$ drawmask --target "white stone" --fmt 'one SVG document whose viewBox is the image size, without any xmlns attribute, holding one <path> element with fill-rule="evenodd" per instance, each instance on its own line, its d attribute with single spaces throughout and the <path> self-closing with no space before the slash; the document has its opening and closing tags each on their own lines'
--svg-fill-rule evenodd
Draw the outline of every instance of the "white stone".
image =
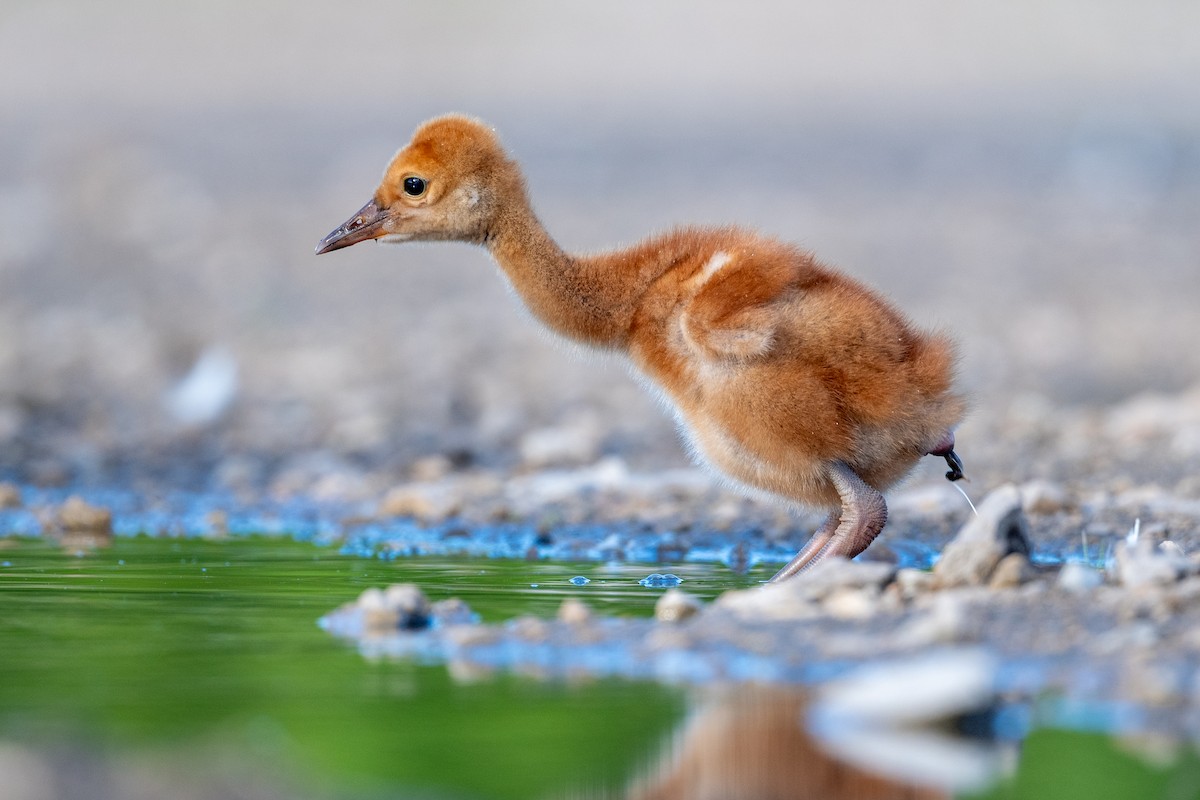
<svg viewBox="0 0 1200 800">
<path fill-rule="evenodd" d="M 947 544 L 934 567 L 934 572 L 941 586 L 977 585 L 986 581 L 1002 558 L 1011 553 L 1021 553 L 1028 556 L 1031 551 L 1027 524 L 1022 511 L 1022 497 L 1016 486 L 1009 484 L 996 489 L 979 504 L 977 515 L 969 519 L 952 541 Z"/>
<path fill-rule="evenodd" d="M 1103 584 L 1104 578 L 1102 571 L 1079 562 L 1068 562 L 1061 568 L 1057 581 L 1058 586 L 1065 591 L 1077 593 L 1085 593 Z"/>
<path fill-rule="evenodd" d="M 675 623 L 691 617 L 700 612 L 703 607 L 703 602 L 695 596 L 682 590 L 672 588 L 665 592 L 655 604 L 655 617 L 659 622 Z"/>
</svg>

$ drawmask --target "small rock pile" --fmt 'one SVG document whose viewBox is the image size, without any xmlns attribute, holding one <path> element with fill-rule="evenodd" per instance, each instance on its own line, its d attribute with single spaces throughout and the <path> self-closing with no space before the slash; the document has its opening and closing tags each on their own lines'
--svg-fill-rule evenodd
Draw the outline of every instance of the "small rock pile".
<svg viewBox="0 0 1200 800">
<path fill-rule="evenodd" d="M 613 675 L 688 683 L 739 681 L 785 683 L 818 681 L 850 664 L 883 663 L 946 647 L 976 647 L 996 660 L 1001 681 L 1008 666 L 1019 670 L 1022 692 L 1058 691 L 1084 700 L 1125 700 L 1183 727 L 1200 719 L 1200 562 L 1169 543 L 1156 544 L 1145 533 L 1132 534 L 1114 550 L 1106 569 L 1076 561 L 1058 567 L 1033 565 L 1024 508 L 1030 499 L 1015 487 L 1005 485 L 987 497 L 929 572 L 875 562 L 826 559 L 791 581 L 726 592 L 710 604 L 676 588 L 665 591 L 656 605 L 654 619 L 622 619 L 597 614 L 579 597 L 567 597 L 554 620 L 525 616 L 500 625 L 480 625 L 461 602 L 442 613 L 412 586 L 372 590 L 323 619 L 326 630 L 358 641 L 366 655 L 435 658 L 446 662 L 454 674 L 475 677 L 500 668 L 552 678 L 579 675 Z"/>
</svg>

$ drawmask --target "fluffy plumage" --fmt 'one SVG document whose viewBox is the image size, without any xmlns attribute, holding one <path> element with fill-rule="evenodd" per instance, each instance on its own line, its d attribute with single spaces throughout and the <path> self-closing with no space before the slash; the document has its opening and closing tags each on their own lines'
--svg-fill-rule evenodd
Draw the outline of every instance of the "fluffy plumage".
<svg viewBox="0 0 1200 800">
<path fill-rule="evenodd" d="M 648 239 L 632 247 L 594 255 L 566 254 L 545 231 L 532 209 L 521 173 L 490 128 L 468 117 L 452 115 L 425 122 L 393 159 L 371 201 L 318 245 L 319 254 L 369 239 L 466 241 L 486 246 L 534 316 L 558 334 L 594 347 L 622 352 L 673 404 L 696 456 L 733 481 L 792 501 L 832 509 L 828 521 L 775 580 L 788 577 L 828 554 L 852 557 L 869 545 L 887 520 L 881 492 L 901 479 L 924 454 L 941 455 L 951 464 L 950 478 L 962 477 L 952 432 L 964 414 L 964 400 L 953 391 L 954 348 L 945 336 L 923 332 L 866 286 L 818 262 L 806 251 L 742 228 L 684 228 Z"/>
</svg>

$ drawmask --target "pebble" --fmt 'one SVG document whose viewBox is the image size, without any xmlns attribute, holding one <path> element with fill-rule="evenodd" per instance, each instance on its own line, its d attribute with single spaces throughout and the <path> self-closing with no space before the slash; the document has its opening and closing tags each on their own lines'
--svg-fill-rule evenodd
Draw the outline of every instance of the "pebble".
<svg viewBox="0 0 1200 800">
<path fill-rule="evenodd" d="M 225 511 L 219 509 L 215 509 L 205 514 L 205 522 L 209 529 L 208 534 L 210 538 L 224 538 L 229 534 L 228 515 Z"/>
<path fill-rule="evenodd" d="M 1200 425 L 1200 387 L 1195 387 L 1189 392 L 1172 396 L 1148 393 L 1136 396 L 1110 409 L 1107 413 L 1105 433 L 1123 443 L 1134 445 Z"/>
<path fill-rule="evenodd" d="M 880 605 L 880 593 L 878 589 L 871 590 L 863 589 L 839 588 L 826 597 L 822 604 L 823 609 L 833 617 L 837 619 L 848 620 L 861 620 L 868 619 L 875 615 Z"/>
<path fill-rule="evenodd" d="M 427 626 L 431 615 L 431 606 L 423 592 L 414 584 L 394 584 L 387 587 L 384 593 L 385 602 L 389 608 L 395 609 L 399 616 L 399 627 L 407 629 L 419 629 Z"/>
<path fill-rule="evenodd" d="M 20 508 L 22 505 L 22 495 L 20 490 L 16 485 L 9 483 L 0 483 L 0 509 L 7 509 Z"/>
<path fill-rule="evenodd" d="M 577 598 L 566 598 L 560 606 L 557 613 L 557 619 L 568 624 L 577 625 L 589 622 L 593 616 L 591 609 L 585 602 Z"/>
<path fill-rule="evenodd" d="M 1067 493 L 1060 485 L 1044 480 L 1037 480 L 1023 484 L 1020 488 L 1022 507 L 1026 513 L 1035 514 L 1052 514 L 1065 510 L 1069 504 L 1069 499 Z"/>
<path fill-rule="evenodd" d="M 368 611 L 380 610 L 386 608 L 385 596 L 383 590 L 377 587 L 369 587 L 361 592 L 356 602 L 357 605 L 360 609 Z"/>
<path fill-rule="evenodd" d="M 209 346 L 201 353 L 186 376 L 173 385 L 163 397 L 163 406 L 177 422 L 184 426 L 202 427 L 213 423 L 223 415 L 237 396 L 239 365 L 235 357 L 228 349 L 218 346 Z"/>
<path fill-rule="evenodd" d="M 821 560 L 799 575 L 780 584 L 798 602 L 816 602 L 840 590 L 880 589 L 892 581 L 897 571 L 895 566 L 887 563 L 870 561 L 855 561 L 837 557 L 829 557 Z"/>
<path fill-rule="evenodd" d="M 1010 553 L 1001 559 L 993 571 L 988 582 L 989 589 L 1009 589 L 1018 587 L 1032 580 L 1035 574 L 1032 566 L 1027 556 L 1022 553 Z"/>
<path fill-rule="evenodd" d="M 70 496 L 58 510 L 57 515 L 57 522 L 64 532 L 81 532 L 112 535 L 112 514 L 109 509 L 98 506 L 94 506 L 77 496 Z"/>
<path fill-rule="evenodd" d="M 52 523 L 57 529 L 61 545 L 68 551 L 82 556 L 88 551 L 109 546 L 113 540 L 112 515 L 109 509 L 89 504 L 78 496 L 72 496 L 56 510 Z"/>
<path fill-rule="evenodd" d="M 428 627 L 431 619 L 431 606 L 422 591 L 415 584 L 394 584 L 383 590 L 376 587 L 370 587 L 361 593 L 356 603 L 357 607 L 362 612 L 363 627 L 370 631 L 401 630 L 420 630 Z"/>
<path fill-rule="evenodd" d="M 517 638 L 526 642 L 544 642 L 549 638 L 550 628 L 548 623 L 543 619 L 530 615 L 514 618 L 509 624 L 510 631 Z"/>
<path fill-rule="evenodd" d="M 663 594 L 655 604 L 655 620 L 666 623 L 676 623 L 692 617 L 699 613 L 703 608 L 703 602 L 696 596 L 681 590 L 672 588 Z"/>
<path fill-rule="evenodd" d="M 363 629 L 369 632 L 382 632 L 396 629 L 398 625 L 398 614 L 387 607 L 382 590 L 376 587 L 371 587 L 361 592 L 355 604 L 359 612 Z"/>
<path fill-rule="evenodd" d="M 1165 540 L 1160 543 L 1159 548 L 1163 553 L 1181 562 L 1189 562 L 1188 556 L 1185 552 L 1176 542 L 1169 540 Z M 1195 570 L 1194 566 L 1189 563 L 1187 569 L 1194 572 Z"/>
<path fill-rule="evenodd" d="M 478 622 L 478 616 L 465 601 L 458 598 L 450 598 L 433 603 L 431 607 L 431 616 L 436 623 L 441 626 L 464 625 L 470 625 Z"/>
<path fill-rule="evenodd" d="M 587 464 L 595 461 L 599 454 L 599 447 L 604 430 L 599 420 L 593 415 L 584 415 L 557 426 L 534 429 L 525 434 L 519 442 L 517 448 L 524 465 L 535 469 L 550 466 Z"/>
<path fill-rule="evenodd" d="M 1003 557 L 1013 552 L 1027 556 L 1031 551 L 1028 528 L 1022 509 L 1021 493 L 1016 486 L 1009 484 L 996 489 L 978 505 L 978 516 L 973 516 L 946 546 L 934 567 L 939 586 L 946 587 L 985 584 Z"/>
<path fill-rule="evenodd" d="M 380 517 L 410 517 L 426 522 L 441 521 L 456 514 L 461 508 L 463 500 L 453 481 L 439 481 L 437 482 L 407 484 L 395 487 L 387 492 L 381 501 L 377 512 Z"/>
<path fill-rule="evenodd" d="M 730 590 L 723 593 L 715 601 L 714 606 L 740 619 L 760 621 L 766 620 L 775 621 L 809 619 L 814 617 L 819 613 L 815 605 L 802 599 L 797 601 L 788 585 L 789 581 L 740 590 Z"/>
<path fill-rule="evenodd" d="M 502 640 L 504 636 L 503 630 L 497 627 L 477 624 L 448 626 L 442 634 L 455 648 L 463 648 L 490 645 Z"/>
<path fill-rule="evenodd" d="M 727 591 L 718 598 L 715 605 L 741 618 L 764 620 L 798 620 L 816 617 L 821 613 L 819 603 L 840 591 L 863 591 L 877 609 L 880 590 L 889 583 L 897 572 L 895 567 L 886 563 L 851 561 L 843 558 L 831 557 L 822 560 L 799 575 L 785 581 L 742 590 Z M 859 613 L 852 605 L 862 608 L 862 599 L 842 599 L 834 602 L 840 612 L 853 615 Z"/>
<path fill-rule="evenodd" d="M 901 568 L 895 573 L 894 584 L 904 598 L 909 599 L 929 591 L 935 586 L 935 578 L 932 572 L 911 568 Z"/>
<path fill-rule="evenodd" d="M 1088 592 L 1102 585 L 1104 581 L 1104 574 L 1099 570 L 1079 562 L 1067 562 L 1060 570 L 1056 584 L 1065 591 L 1075 593 L 1083 593 Z"/>
<path fill-rule="evenodd" d="M 1158 586 L 1166 586 L 1176 583 L 1189 573 L 1191 566 L 1187 559 L 1169 550 L 1154 546 L 1149 537 L 1143 536 L 1134 542 L 1124 541 L 1116 545 L 1113 564 L 1113 569 L 1117 582 L 1127 588 L 1138 588 Z"/>
<path fill-rule="evenodd" d="M 433 454 L 416 459 L 409 468 L 409 475 L 414 481 L 424 483 L 435 482 L 449 476 L 454 470 L 454 464 L 450 458 L 442 454 Z"/>
<path fill-rule="evenodd" d="M 596 549 L 600 553 L 608 560 L 624 560 L 624 543 L 621 537 L 615 532 L 609 534 L 597 544 Z"/>
<path fill-rule="evenodd" d="M 896 641 L 908 648 L 918 649 L 938 644 L 956 643 L 966 638 L 970 622 L 970 617 L 966 602 L 960 591 L 952 590 L 945 590 L 929 596 L 930 606 L 926 611 L 910 619 L 896 634 Z"/>
<path fill-rule="evenodd" d="M 465 685 L 487 682 L 494 677 L 496 670 L 492 667 L 460 659 L 451 659 L 446 665 L 448 674 L 457 683 Z"/>
</svg>

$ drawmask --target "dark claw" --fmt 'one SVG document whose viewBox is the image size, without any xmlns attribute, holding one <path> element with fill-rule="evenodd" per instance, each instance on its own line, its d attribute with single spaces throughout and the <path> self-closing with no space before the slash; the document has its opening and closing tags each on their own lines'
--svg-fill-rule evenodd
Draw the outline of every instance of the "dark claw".
<svg viewBox="0 0 1200 800">
<path fill-rule="evenodd" d="M 952 448 L 942 455 L 950 468 L 945 474 L 946 479 L 953 482 L 964 478 L 963 463 L 955 451 Z"/>
</svg>

